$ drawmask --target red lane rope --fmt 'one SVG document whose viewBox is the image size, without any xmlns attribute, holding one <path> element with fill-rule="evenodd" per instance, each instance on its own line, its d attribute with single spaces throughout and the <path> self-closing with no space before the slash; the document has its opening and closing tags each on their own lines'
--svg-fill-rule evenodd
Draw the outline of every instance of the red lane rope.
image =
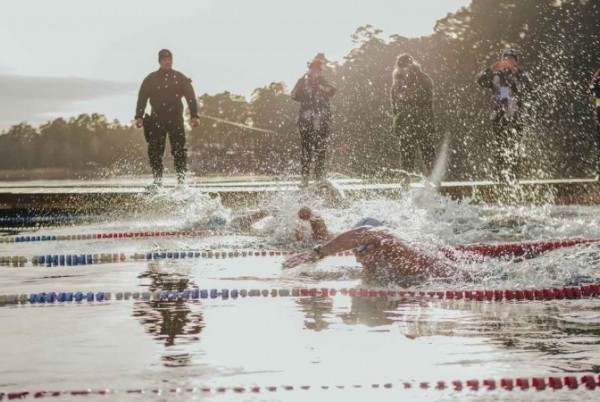
<svg viewBox="0 0 600 402">
<path fill-rule="evenodd" d="M 5 398 L 9 400 L 31 398 L 40 398 L 64 396 L 84 396 L 128 394 L 150 394 L 167 395 L 194 394 L 198 393 L 213 394 L 234 393 L 238 394 L 249 393 L 265 393 L 319 390 L 388 389 L 454 390 L 459 391 L 466 390 L 477 391 L 481 389 L 490 391 L 495 390 L 512 391 L 516 389 L 525 390 L 534 389 L 539 391 L 548 390 L 574 390 L 580 387 L 590 390 L 595 390 L 600 387 L 600 376 L 591 375 L 571 376 L 527 377 L 477 380 L 479 379 L 429 382 L 416 382 L 412 381 L 365 384 L 339 385 L 311 385 L 249 386 L 182 388 L 164 389 L 160 388 L 142 389 L 126 389 L 122 390 L 110 389 L 91 389 L 52 391 L 51 390 L 31 391 L 0 392 L 0 400 Z"/>
<path fill-rule="evenodd" d="M 565 196 L 555 199 L 554 203 L 558 205 L 591 205 L 600 203 L 600 192 L 596 192 L 594 193 L 588 193 L 584 194 L 572 195 Z"/>
<path fill-rule="evenodd" d="M 584 244 L 594 243 L 600 241 L 600 239 L 567 239 L 563 240 L 550 240 L 523 242 L 488 244 L 477 244 L 462 246 L 457 246 L 453 249 L 447 248 L 443 250 L 448 257 L 454 260 L 460 260 L 465 258 L 455 253 L 461 253 L 474 254 L 478 256 L 491 257 L 516 256 L 521 256 L 525 255 L 532 256 L 548 251 Z"/>
</svg>

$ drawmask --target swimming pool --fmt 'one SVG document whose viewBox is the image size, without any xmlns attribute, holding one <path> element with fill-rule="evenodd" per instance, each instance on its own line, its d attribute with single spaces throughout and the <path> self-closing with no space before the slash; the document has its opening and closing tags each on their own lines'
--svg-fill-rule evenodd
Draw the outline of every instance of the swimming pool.
<svg viewBox="0 0 600 402">
<path fill-rule="evenodd" d="M 0 243 L 0 255 L 121 254 L 128 256 L 166 250 L 200 252 L 198 257 L 130 260 L 95 265 L 0 267 L 0 295 L 46 292 L 110 292 L 111 301 L 20 304 L 0 307 L 2 329 L 2 357 L 0 361 L 0 392 L 111 389 L 116 394 L 77 396 L 62 394 L 60 398 L 138 400 L 144 399 L 239 400 L 383 400 L 573 400 L 592 397 L 598 393 L 581 386 L 575 390 L 505 390 L 499 385 L 492 391 L 480 381 L 487 379 L 579 376 L 600 371 L 600 299 L 587 297 L 573 300 L 525 301 L 483 301 L 391 296 L 327 295 L 272 296 L 270 291 L 307 288 L 348 289 L 363 286 L 355 260 L 348 256 L 335 257 L 311 266 L 282 273 L 280 265 L 285 255 L 241 256 L 242 251 L 286 250 L 310 246 L 290 243 L 288 234 L 296 207 L 307 200 L 275 199 L 280 210 L 253 234 L 231 234 L 220 236 L 161 236 L 128 238 L 76 239 L 77 234 L 178 230 L 214 212 L 214 208 L 196 207 L 191 215 L 189 204 L 178 207 L 185 217 L 108 218 L 105 222 L 39 229 L 41 235 L 69 236 L 72 240 Z M 356 202 L 335 209 L 313 199 L 335 232 L 364 216 L 378 217 L 410 241 L 424 247 L 473 243 L 581 237 L 600 238 L 600 207 L 501 207 L 472 206 L 438 198 L 423 205 L 413 200 Z M 429 283 L 412 290 L 526 289 L 599 283 L 600 245 L 595 243 L 553 251 L 529 260 L 485 260 L 468 268 L 487 273 L 480 283 Z M 188 289 L 217 289 L 219 295 L 176 300 L 144 300 L 144 292 L 181 291 Z M 269 290 L 268 296 L 223 297 L 222 290 Z M 201 257 L 206 250 L 225 250 L 227 258 Z M 465 381 L 479 379 L 479 391 L 471 390 Z M 454 379 L 462 382 L 463 390 L 455 390 Z"/>
</svg>

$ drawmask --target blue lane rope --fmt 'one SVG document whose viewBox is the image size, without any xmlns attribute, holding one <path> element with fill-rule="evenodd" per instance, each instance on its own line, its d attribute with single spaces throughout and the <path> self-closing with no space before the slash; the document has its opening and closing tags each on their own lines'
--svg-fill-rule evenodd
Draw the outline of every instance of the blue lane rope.
<svg viewBox="0 0 600 402">
<path fill-rule="evenodd" d="M 305 296 L 314 294 L 303 288 L 296 288 L 292 289 L 254 289 L 250 290 L 224 289 L 188 289 L 181 291 L 175 291 L 157 290 L 152 292 L 146 291 L 122 292 L 115 292 L 115 300 L 172 301 L 182 300 L 217 299 L 217 298 L 224 299 L 243 297 L 260 297 L 277 296 L 281 297 L 298 296 Z M 0 295 L 0 305 L 35 304 L 46 304 L 80 302 L 101 302 L 113 300 L 113 293 L 109 292 L 93 292 L 44 292 L 25 294 Z"/>
<path fill-rule="evenodd" d="M 173 259 L 216 259 L 248 257 L 285 256 L 291 255 L 297 252 L 297 250 L 282 251 L 237 251 L 157 251 L 137 253 L 128 256 L 122 253 L 68 254 L 51 254 L 34 256 L 30 258 L 23 256 L 0 256 L 0 266 L 4 266 L 23 267 L 30 264 L 31 266 L 38 267 L 74 266 L 87 265 L 92 265 L 130 261 L 172 260 Z"/>
<path fill-rule="evenodd" d="M 204 237 L 217 236 L 240 235 L 240 232 L 226 231 L 203 230 L 201 231 L 163 231 L 129 232 L 96 233 L 92 234 L 78 234 L 56 235 L 28 235 L 6 236 L 0 237 L 0 243 L 14 243 L 37 242 L 55 241 L 76 240 L 106 240 L 140 238 L 159 237 Z"/>
<path fill-rule="evenodd" d="M 77 221 L 87 219 L 86 217 L 65 215 L 59 215 L 55 216 L 26 216 L 4 217 L 0 217 L 0 224 L 26 224 L 49 223 L 61 223 Z"/>
</svg>

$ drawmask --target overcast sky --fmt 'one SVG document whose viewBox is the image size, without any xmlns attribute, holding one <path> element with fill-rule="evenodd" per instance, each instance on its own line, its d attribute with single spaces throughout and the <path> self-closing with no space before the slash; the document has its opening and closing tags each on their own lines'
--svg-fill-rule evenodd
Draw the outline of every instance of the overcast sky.
<svg viewBox="0 0 600 402">
<path fill-rule="evenodd" d="M 0 131 L 19 121 L 37 123 L 59 116 L 67 117 L 86 112 L 99 112 L 126 122 L 132 119 L 138 87 L 144 77 L 157 67 L 157 51 L 163 47 L 171 49 L 174 55 L 174 67 L 192 78 L 196 93 L 215 93 L 226 90 L 248 96 L 254 88 L 276 81 L 285 81 L 289 86 L 303 73 L 308 59 L 322 50 L 330 60 L 340 60 L 352 47 L 350 36 L 358 26 L 369 24 L 384 30 L 384 35 L 398 34 L 411 37 L 431 34 L 436 20 L 468 4 L 468 0 L 140 0 L 0 0 Z"/>
</svg>

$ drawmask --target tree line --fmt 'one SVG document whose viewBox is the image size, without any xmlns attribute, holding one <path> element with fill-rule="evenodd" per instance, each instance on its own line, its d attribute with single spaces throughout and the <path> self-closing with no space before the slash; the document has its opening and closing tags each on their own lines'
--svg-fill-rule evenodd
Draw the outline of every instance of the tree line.
<svg viewBox="0 0 600 402">
<path fill-rule="evenodd" d="M 592 173 L 597 156 L 590 102 L 587 93 L 590 76 L 600 65 L 600 44 L 597 34 L 600 30 L 600 5 L 594 0 L 473 0 L 470 5 L 448 15 L 436 23 L 434 33 L 426 37 L 407 38 L 396 35 L 384 38 L 381 31 L 369 25 L 358 28 L 352 36 L 354 47 L 341 61 L 328 61 L 325 75 L 339 91 L 333 101 L 333 120 L 330 157 L 331 170 L 350 175 L 376 176 L 396 163 L 395 139 L 389 130 L 392 122 L 389 94 L 394 59 L 401 53 L 410 53 L 434 80 L 436 123 L 439 142 L 446 137 L 450 139 L 448 178 L 469 180 L 489 177 L 492 134 L 489 119 L 489 95 L 473 82 L 477 73 L 496 59 L 499 51 L 507 47 L 518 48 L 521 54 L 520 63 L 530 71 L 535 88 L 527 99 L 527 127 L 523 141 L 523 175 L 532 178 L 581 176 Z M 289 90 L 283 83 L 275 82 L 253 91 L 250 99 L 226 91 L 215 95 L 204 94 L 198 97 L 200 114 L 271 131 L 266 133 L 203 118 L 200 126 L 189 131 L 190 169 L 198 174 L 296 174 L 299 170 L 299 139 L 295 124 L 298 107 L 289 97 Z M 57 118 L 36 128 L 24 123 L 15 125 L 0 136 L 0 169 L 41 169 L 60 168 L 84 174 L 103 172 L 109 174 L 149 172 L 142 132 L 98 114 L 87 114 L 69 119 Z"/>
</svg>

